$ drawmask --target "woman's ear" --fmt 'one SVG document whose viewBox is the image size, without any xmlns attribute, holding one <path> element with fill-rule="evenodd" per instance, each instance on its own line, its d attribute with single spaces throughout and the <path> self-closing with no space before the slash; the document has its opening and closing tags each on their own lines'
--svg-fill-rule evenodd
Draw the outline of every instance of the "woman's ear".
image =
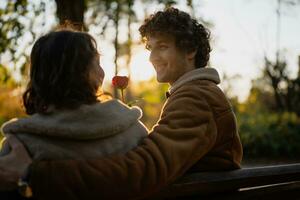
<svg viewBox="0 0 300 200">
<path fill-rule="evenodd" d="M 187 53 L 187 58 L 190 59 L 194 59 L 196 55 L 197 51 L 198 50 L 195 50 Z"/>
</svg>

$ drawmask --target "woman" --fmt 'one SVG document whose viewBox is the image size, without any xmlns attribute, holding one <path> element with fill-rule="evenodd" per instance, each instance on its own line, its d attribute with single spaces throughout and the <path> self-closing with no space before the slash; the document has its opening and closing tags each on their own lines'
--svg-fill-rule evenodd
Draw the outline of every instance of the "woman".
<svg viewBox="0 0 300 200">
<path fill-rule="evenodd" d="M 52 32 L 38 39 L 34 45 L 31 54 L 30 79 L 23 97 L 23 104 L 29 117 L 11 120 L 2 126 L 2 130 L 3 134 L 15 134 L 25 145 L 33 159 L 80 159 L 93 158 L 109 154 L 117 154 L 124 153 L 138 145 L 142 138 L 147 137 L 147 130 L 143 124 L 139 121 L 141 114 L 140 109 L 136 107 L 130 108 L 123 104 L 117 100 L 111 100 L 104 102 L 99 101 L 98 90 L 103 81 L 104 73 L 99 63 L 99 55 L 97 51 L 95 40 L 87 33 L 62 30 L 63 31 Z M 4 141 L 1 154 L 6 154 L 9 150 L 9 146 Z"/>
</svg>

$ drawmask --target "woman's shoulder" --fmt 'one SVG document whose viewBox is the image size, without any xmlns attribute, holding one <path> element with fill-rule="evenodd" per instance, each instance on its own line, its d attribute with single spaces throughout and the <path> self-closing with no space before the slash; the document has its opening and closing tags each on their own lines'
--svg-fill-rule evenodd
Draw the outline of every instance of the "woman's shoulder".
<svg viewBox="0 0 300 200">
<path fill-rule="evenodd" d="M 126 121 L 128 122 L 125 122 L 130 124 L 134 123 L 142 117 L 142 110 L 138 107 L 136 106 L 130 107 L 118 100 L 108 100 L 110 101 L 101 102 L 91 105 L 82 105 L 77 112 L 82 114 L 83 116 L 86 115 L 91 116 L 99 120 L 98 122 L 106 123 L 107 122 L 121 122 Z"/>
</svg>

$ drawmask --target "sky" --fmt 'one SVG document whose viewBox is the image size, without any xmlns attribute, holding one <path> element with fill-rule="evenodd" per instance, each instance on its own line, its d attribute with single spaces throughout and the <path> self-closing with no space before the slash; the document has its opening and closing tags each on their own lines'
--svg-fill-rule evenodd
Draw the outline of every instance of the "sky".
<svg viewBox="0 0 300 200">
<path fill-rule="evenodd" d="M 232 94 L 237 96 L 242 101 L 246 99 L 251 86 L 251 80 L 261 76 L 264 55 L 266 55 L 271 59 L 275 59 L 276 50 L 278 45 L 276 39 L 277 20 L 276 16 L 277 0 L 194 0 L 195 16 L 200 17 L 212 23 L 212 27 L 209 27 L 211 34 L 211 41 L 212 49 L 210 63 L 212 67 L 216 68 L 222 77 L 225 73 L 229 78 L 222 81 L 221 87 L 226 87 L 226 83 L 230 82 L 232 86 Z M 300 1 L 299 4 L 293 7 L 285 5 L 281 5 L 280 36 L 280 41 L 279 46 L 287 60 L 291 77 L 296 77 L 298 70 L 297 64 L 300 53 Z M 114 74 L 114 48 L 111 44 L 114 34 L 114 29 L 108 31 L 105 38 L 99 38 L 96 33 L 99 27 L 91 26 L 88 32 L 95 37 L 97 41 L 101 55 L 101 64 L 106 74 L 104 86 L 110 84 L 111 79 Z M 130 71 L 132 81 L 147 80 L 155 76 L 155 72 L 151 64 L 148 59 L 149 53 L 144 48 L 142 44 L 134 46 L 132 52 L 133 54 Z M 138 0 L 134 7 L 138 18 L 141 23 L 147 14 L 153 13 L 162 9 L 163 5 L 154 4 L 144 7 Z M 39 19 L 40 23 L 45 23 L 48 28 L 34 30 L 38 32 L 49 29 L 55 22 L 55 5 L 54 1 L 49 1 L 46 19 Z M 139 41 L 139 37 L 138 28 L 140 23 L 132 24 L 135 40 Z M 123 26 L 120 30 L 120 41 L 125 41 L 127 32 Z M 185 4 L 184 0 L 176 7 L 187 12 L 191 12 Z M 128 71 L 120 69 L 120 75 L 127 75 Z M 120 65 L 125 66 L 124 59 L 120 59 Z"/>
</svg>

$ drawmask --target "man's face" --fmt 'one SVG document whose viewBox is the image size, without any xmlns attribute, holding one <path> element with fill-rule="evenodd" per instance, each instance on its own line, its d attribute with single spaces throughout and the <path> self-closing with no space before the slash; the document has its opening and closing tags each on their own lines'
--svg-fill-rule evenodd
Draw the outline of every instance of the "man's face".
<svg viewBox="0 0 300 200">
<path fill-rule="evenodd" d="M 149 36 L 147 42 L 146 47 L 150 52 L 150 61 L 153 65 L 155 69 L 157 76 L 157 81 L 159 82 L 170 83 L 171 85 L 181 76 L 188 71 L 194 69 L 193 62 L 191 65 L 191 59 L 190 55 L 186 53 L 182 50 L 181 51 L 176 47 L 175 42 L 175 38 L 171 36 L 165 35 L 159 35 L 157 34 L 153 36 Z"/>
</svg>

